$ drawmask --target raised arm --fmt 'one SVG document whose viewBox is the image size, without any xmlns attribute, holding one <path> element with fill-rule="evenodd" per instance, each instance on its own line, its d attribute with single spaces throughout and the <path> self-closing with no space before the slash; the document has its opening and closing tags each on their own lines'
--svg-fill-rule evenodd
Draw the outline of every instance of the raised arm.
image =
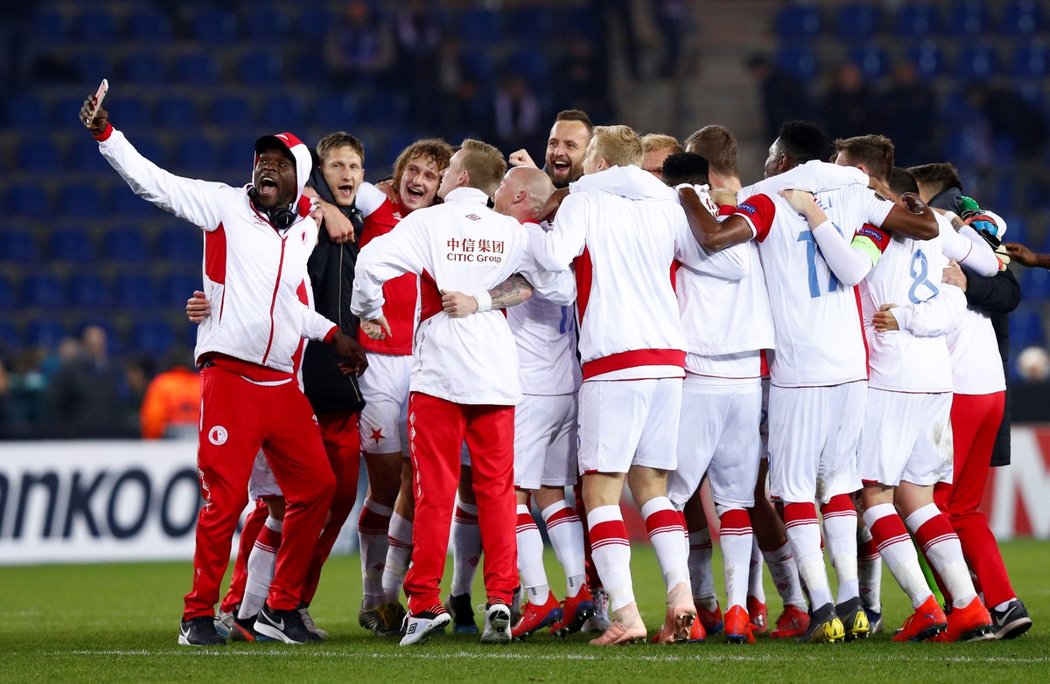
<svg viewBox="0 0 1050 684">
<path fill-rule="evenodd" d="M 918 196 L 912 193 L 905 193 L 899 197 L 905 206 L 895 203 L 880 226 L 893 232 L 920 240 L 928 240 L 935 237 L 940 233 L 934 213 Z"/>
<path fill-rule="evenodd" d="M 680 201 L 688 222 L 689 228 L 694 238 L 704 249 L 715 252 L 749 241 L 754 237 L 754 230 L 744 217 L 734 215 L 728 217 L 720 223 L 707 209 L 692 186 L 684 186 L 679 189 Z"/>
</svg>

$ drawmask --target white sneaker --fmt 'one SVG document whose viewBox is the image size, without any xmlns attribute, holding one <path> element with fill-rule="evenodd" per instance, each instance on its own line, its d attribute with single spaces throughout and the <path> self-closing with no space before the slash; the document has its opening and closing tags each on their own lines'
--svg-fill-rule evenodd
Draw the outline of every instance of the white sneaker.
<svg viewBox="0 0 1050 684">
<path fill-rule="evenodd" d="M 506 604 L 497 603 L 486 608 L 484 627 L 480 643 L 508 643 L 512 640 L 511 627 L 511 613 L 509 608 Z"/>
<path fill-rule="evenodd" d="M 410 613 L 405 618 L 406 624 L 405 635 L 400 642 L 399 646 L 409 646 L 426 642 L 432 633 L 442 629 L 451 622 L 451 616 L 447 613 L 443 612 L 438 614 L 430 613 L 422 613 L 417 616 Z"/>
<path fill-rule="evenodd" d="M 302 618 L 303 623 L 307 630 L 319 636 L 323 639 L 327 639 L 328 635 L 327 631 L 317 627 L 308 611 L 308 606 L 301 606 L 298 610 Z"/>
<path fill-rule="evenodd" d="M 605 633 L 609 628 L 611 624 L 609 616 L 609 604 L 608 595 L 604 589 L 597 589 L 593 591 L 593 596 L 595 609 L 594 614 L 583 623 L 581 631 L 585 633 Z"/>
</svg>

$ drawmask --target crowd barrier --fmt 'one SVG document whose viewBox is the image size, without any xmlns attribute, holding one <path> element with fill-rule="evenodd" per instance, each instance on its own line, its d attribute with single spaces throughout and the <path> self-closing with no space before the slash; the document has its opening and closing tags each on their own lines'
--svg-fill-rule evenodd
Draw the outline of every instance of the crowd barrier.
<svg viewBox="0 0 1050 684">
<path fill-rule="evenodd" d="M 193 551 L 193 530 L 200 502 L 195 462 L 196 444 L 191 441 L 56 441 L 52 442 L 0 442 L 0 565 L 25 564 L 190 559 Z M 991 471 L 983 505 L 997 538 L 1008 539 L 1017 536 L 1050 539 L 1050 426 L 1015 426 L 1012 431 L 1012 466 Z M 645 538 L 644 526 L 639 519 L 631 530 L 640 542 Z M 352 514 L 347 526 L 355 524 L 357 516 Z M 352 536 L 352 530 L 344 530 L 344 536 Z"/>
</svg>

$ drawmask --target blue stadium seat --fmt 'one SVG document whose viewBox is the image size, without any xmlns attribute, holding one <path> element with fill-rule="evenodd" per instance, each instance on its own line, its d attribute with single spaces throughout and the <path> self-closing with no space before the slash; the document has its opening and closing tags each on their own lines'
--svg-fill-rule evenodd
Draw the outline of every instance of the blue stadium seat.
<svg viewBox="0 0 1050 684">
<path fill-rule="evenodd" d="M 157 118 L 163 127 L 176 130 L 183 131 L 198 127 L 200 123 L 200 119 L 195 101 L 185 96 L 164 97 L 157 107 Z"/>
<path fill-rule="evenodd" d="M 254 7 L 241 18 L 241 30 L 247 39 L 257 41 L 282 41 L 288 36 L 292 23 L 290 17 L 278 7 L 268 2 L 260 7 L 257 2 Z M 308 15 L 311 10 L 307 10 Z"/>
<path fill-rule="evenodd" d="M 261 106 L 257 122 L 268 130 L 273 132 L 284 131 L 294 131 L 302 129 L 305 119 L 305 104 L 299 97 L 290 97 L 284 93 L 270 96 Z"/>
<path fill-rule="evenodd" d="M 78 124 L 79 119 L 78 114 L 84 100 L 84 95 L 72 95 L 61 97 L 55 100 L 51 109 L 51 121 L 54 126 L 60 130 L 69 129 L 71 125 Z"/>
<path fill-rule="evenodd" d="M 160 305 L 167 307 L 182 308 L 195 290 L 202 290 L 202 278 L 199 272 L 191 272 L 191 269 L 183 268 L 165 277 L 160 280 L 158 291 Z"/>
<path fill-rule="evenodd" d="M 207 45 L 215 46 L 228 44 L 236 41 L 238 34 L 238 17 L 231 11 L 205 4 L 194 7 L 191 29 L 193 38 Z"/>
<path fill-rule="evenodd" d="M 1008 242 L 1027 242 L 1029 236 L 1028 221 L 1019 214 L 1009 213 L 1007 208 L 1010 204 L 1003 204 L 1000 211 L 997 212 L 1006 223 L 1007 227 L 1007 232 L 1004 239 Z M 993 212 L 997 209 L 989 207 Z M 984 206 L 988 206 L 987 201 Z"/>
<path fill-rule="evenodd" d="M 47 101 L 30 91 L 26 91 L 13 96 L 7 100 L 5 121 L 7 126 L 20 129 L 20 131 L 29 132 L 46 127 L 49 119 L 50 109 Z"/>
<path fill-rule="evenodd" d="M 16 217 L 39 218 L 53 217 L 53 209 L 50 204 L 48 193 L 42 186 L 32 183 L 11 185 L 8 195 L 7 209 Z M 0 231 L 1 235 L 7 231 Z"/>
<path fill-rule="evenodd" d="M 112 214 L 122 219 L 140 218 L 145 219 L 155 219 L 170 215 L 151 203 L 135 195 L 125 183 L 120 183 L 112 194 L 113 202 Z"/>
<path fill-rule="evenodd" d="M 73 36 L 78 42 L 97 43 L 110 43 L 118 39 L 118 31 L 117 20 L 110 11 L 108 3 L 97 3 L 82 11 L 74 20 L 75 31 Z"/>
<path fill-rule="evenodd" d="M 876 80 L 886 75 L 889 67 L 889 58 L 885 49 L 876 43 L 869 43 L 854 49 L 851 53 L 851 59 L 867 80 Z"/>
<path fill-rule="evenodd" d="M 15 351 L 21 348 L 21 339 L 13 324 L 9 321 L 5 320 L 0 320 L 0 348 L 7 348 L 8 350 Z"/>
<path fill-rule="evenodd" d="M 947 10 L 942 17 L 942 33 L 947 36 L 958 37 L 981 37 L 995 32 L 992 15 L 985 0 L 956 0 L 947 4 Z"/>
<path fill-rule="evenodd" d="M 223 94 L 216 97 L 205 107 L 202 116 L 204 122 L 226 128 L 253 128 L 255 124 L 253 107 L 246 98 L 240 96 Z"/>
<path fill-rule="evenodd" d="M 199 137 L 193 137 L 177 142 L 174 147 L 175 157 L 174 168 L 184 174 L 209 176 L 213 175 L 220 164 L 218 151 L 215 144 L 206 139 Z"/>
<path fill-rule="evenodd" d="M 105 51 L 96 51 L 88 52 L 86 51 L 77 55 L 76 64 L 84 81 L 88 83 L 94 82 L 96 85 L 103 77 L 110 78 L 114 73 L 114 62 L 111 55 Z"/>
<path fill-rule="evenodd" d="M 59 199 L 63 207 L 65 216 L 70 217 L 89 219 L 101 218 L 107 215 L 109 210 L 106 190 L 93 185 L 79 184 L 66 185 L 59 194 Z"/>
<path fill-rule="evenodd" d="M 965 81 L 985 80 L 996 72 L 998 64 L 996 50 L 987 42 L 969 42 L 962 45 L 957 60 L 955 74 L 958 79 Z"/>
<path fill-rule="evenodd" d="M 150 262 L 151 256 L 146 233 L 140 226 L 128 226 L 116 228 L 107 232 L 104 239 L 104 255 L 110 260 L 122 263 L 129 263 L 144 264 Z M 137 201 L 146 204 L 141 199 Z"/>
<path fill-rule="evenodd" d="M 15 285 L 12 281 L 2 274 L 0 274 L 0 310 L 5 311 L 13 310 L 18 306 L 19 302 Z M 0 323 L 4 322 L 1 318 Z"/>
<path fill-rule="evenodd" d="M 70 262 L 83 265 L 96 259 L 97 251 L 89 234 L 83 230 L 72 228 L 59 228 L 48 233 L 44 239 L 44 251 L 51 259 Z"/>
<path fill-rule="evenodd" d="M 214 56 L 208 53 L 198 52 L 191 52 L 181 56 L 175 61 L 174 78 L 187 85 L 196 86 L 212 86 L 219 85 L 221 73 L 218 62 Z"/>
<path fill-rule="evenodd" d="M 159 318 L 149 318 L 140 320 L 133 324 L 130 335 L 129 346 L 143 353 L 159 358 L 169 351 L 175 342 L 175 335 L 169 322 Z"/>
<path fill-rule="evenodd" d="M 154 122 L 149 103 L 143 99 L 129 95 L 121 98 L 119 102 L 114 104 L 113 117 L 114 124 L 126 132 L 130 129 L 143 130 L 152 130 Z M 140 141 L 135 139 L 134 143 L 138 148 Z"/>
<path fill-rule="evenodd" d="M 125 21 L 125 32 L 129 40 L 147 42 L 153 44 L 162 44 L 171 39 L 172 33 L 171 21 L 166 15 L 147 5 L 138 5 L 130 12 Z"/>
<path fill-rule="evenodd" d="M 550 35 L 556 31 L 558 18 L 556 14 L 551 7 L 533 6 L 527 5 L 513 9 L 506 10 L 506 25 L 513 28 L 515 32 L 521 32 L 522 35 L 529 36 L 541 35 L 546 36 Z M 436 7 L 429 10 L 433 12 L 442 11 Z"/>
<path fill-rule="evenodd" d="M 1046 337 L 1040 314 L 1037 309 L 1022 304 L 1019 308 L 1012 312 L 1008 318 L 1011 344 L 1023 347 L 1034 345 L 1042 346 L 1046 344 Z"/>
<path fill-rule="evenodd" d="M 323 39 L 326 33 L 336 20 L 336 16 L 329 8 L 322 4 L 317 3 L 311 5 L 299 14 L 298 18 L 293 18 L 292 22 L 295 27 L 295 35 L 301 39 L 308 40 Z M 318 63 L 318 57 L 315 53 L 312 60 L 316 70 Z"/>
<path fill-rule="evenodd" d="M 1039 268 L 1027 268 L 1023 273 L 1020 279 L 1022 297 L 1024 301 L 1050 299 L 1050 270 Z"/>
<path fill-rule="evenodd" d="M 809 39 L 814 38 L 820 33 L 821 25 L 821 17 L 818 9 L 811 5 L 795 5 L 786 5 L 778 12 L 775 20 L 776 24 L 776 35 L 782 39 Z"/>
<path fill-rule="evenodd" d="M 6 263 L 30 263 L 38 261 L 41 253 L 34 235 L 27 230 L 5 227 L 0 233 L 0 257 Z"/>
<path fill-rule="evenodd" d="M 87 308 L 105 308 L 110 306 L 112 302 L 112 295 L 108 284 L 100 275 L 93 273 L 80 273 L 72 277 L 69 284 L 69 300 L 73 306 Z"/>
<path fill-rule="evenodd" d="M 943 75 L 945 71 L 945 58 L 938 42 L 931 39 L 927 39 L 918 43 L 907 50 L 907 58 L 914 63 L 919 74 L 924 79 L 929 80 Z"/>
<path fill-rule="evenodd" d="M 192 262 L 200 263 L 203 257 L 203 238 L 201 234 L 201 230 L 183 221 L 178 221 L 170 225 L 161 232 L 158 240 L 157 251 L 168 259 L 174 261 L 187 263 Z"/>
<path fill-rule="evenodd" d="M 536 86 L 541 86 L 550 76 L 550 63 L 545 54 L 536 50 L 532 45 L 512 54 L 509 59 L 509 66 L 513 73 L 523 76 Z"/>
<path fill-rule="evenodd" d="M 243 125 L 239 130 L 231 131 L 226 137 L 227 141 L 225 146 L 221 149 L 222 155 L 222 165 L 224 169 L 235 173 L 232 180 L 235 184 L 240 185 L 249 182 L 253 161 L 253 146 L 256 135 L 250 134 L 245 134 L 245 128 Z"/>
<path fill-rule="evenodd" d="M 116 306 L 126 309 L 148 309 L 157 306 L 158 300 L 156 289 L 153 279 L 149 276 L 132 274 L 119 274 L 115 280 L 113 288 L 113 296 Z"/>
<path fill-rule="evenodd" d="M 484 7 L 468 7 L 463 10 L 455 21 L 461 35 L 471 41 L 491 44 L 500 41 L 502 37 L 502 23 L 500 19 L 500 14 L 497 10 Z"/>
<path fill-rule="evenodd" d="M 897 36 L 904 38 L 924 38 L 933 33 L 937 24 L 937 13 L 936 8 L 931 2 L 904 2 L 899 5 L 894 22 L 894 29 Z"/>
<path fill-rule="evenodd" d="M 1033 41 L 1026 44 L 1019 44 L 1013 53 L 1011 74 L 1016 78 L 1023 79 L 1041 79 L 1050 74 L 1050 51 L 1042 41 Z"/>
<path fill-rule="evenodd" d="M 879 9 L 875 4 L 868 2 L 861 2 L 844 5 L 839 9 L 836 25 L 838 39 L 845 41 L 867 41 L 875 35 L 879 28 L 881 20 Z"/>
<path fill-rule="evenodd" d="M 122 61 L 122 67 L 123 77 L 128 80 L 131 84 L 147 86 L 158 86 L 165 85 L 168 77 L 168 64 L 156 52 L 154 48 L 149 48 L 127 54 Z"/>
<path fill-rule="evenodd" d="M 1000 24 L 1001 33 L 1014 36 L 1026 36 L 1035 34 L 1046 30 L 1046 17 L 1044 3 L 1034 0 L 1014 0 L 1006 5 L 1002 12 Z"/>
<path fill-rule="evenodd" d="M 62 164 L 60 151 L 53 139 L 41 136 L 25 138 L 18 147 L 16 158 L 16 166 L 19 171 L 37 173 L 62 173 L 66 171 Z"/>
<path fill-rule="evenodd" d="M 65 283 L 62 279 L 52 274 L 44 272 L 35 272 L 26 276 L 23 282 L 23 296 L 29 305 L 48 309 L 63 307 L 67 303 Z"/>
<path fill-rule="evenodd" d="M 45 45 L 65 45 L 70 37 L 71 20 L 68 14 L 53 5 L 41 5 L 39 11 L 34 15 L 32 32 L 34 43 Z"/>
<path fill-rule="evenodd" d="M 24 336 L 24 344 L 25 348 L 40 347 L 51 349 L 56 348 L 59 342 L 69 334 L 64 324 L 57 320 L 49 318 L 31 319 L 25 327 Z"/>
<path fill-rule="evenodd" d="M 67 151 L 69 169 L 75 171 L 83 173 L 87 172 L 104 174 L 112 174 L 112 169 L 99 152 L 98 145 L 87 136 L 74 139 Z"/>
<path fill-rule="evenodd" d="M 272 50 L 260 49 L 246 51 L 238 60 L 238 72 L 243 78 L 249 75 L 254 82 L 265 83 L 276 85 L 284 79 L 284 61 L 280 54 L 275 54 Z M 317 59 L 316 53 L 313 58 Z"/>
<path fill-rule="evenodd" d="M 355 126 L 357 119 L 358 100 L 353 94 L 341 95 L 332 94 L 320 96 L 312 110 L 312 119 L 315 124 L 330 130 L 352 130 Z"/>
<path fill-rule="evenodd" d="M 818 70 L 818 63 L 814 51 L 805 45 L 797 44 L 795 45 L 783 45 L 777 50 L 775 62 L 780 69 L 793 75 L 804 81 L 810 80 L 816 77 Z"/>
</svg>

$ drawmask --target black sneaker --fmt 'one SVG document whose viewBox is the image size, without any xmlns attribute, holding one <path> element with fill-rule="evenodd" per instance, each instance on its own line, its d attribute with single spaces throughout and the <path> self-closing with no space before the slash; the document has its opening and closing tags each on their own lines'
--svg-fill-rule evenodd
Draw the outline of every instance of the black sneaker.
<svg viewBox="0 0 1050 684">
<path fill-rule="evenodd" d="M 869 619 L 866 612 L 861 604 L 859 597 L 855 597 L 835 606 L 835 612 L 842 622 L 845 630 L 845 641 L 868 638 L 870 631 Z"/>
<path fill-rule="evenodd" d="M 254 631 L 260 635 L 289 644 L 298 644 L 323 641 L 321 637 L 307 629 L 298 610 L 274 610 L 265 604 L 255 621 Z"/>
<path fill-rule="evenodd" d="M 227 640 L 218 634 L 215 628 L 215 618 L 209 615 L 194 618 L 181 622 L 178 640 L 178 645 L 197 646 L 210 646 L 225 645 Z"/>
<path fill-rule="evenodd" d="M 473 608 L 471 604 L 471 596 L 469 593 L 456 596 L 450 596 L 445 606 L 446 610 L 453 616 L 453 632 L 456 634 L 462 634 L 477 635 L 479 631 L 474 615 Z"/>
<path fill-rule="evenodd" d="M 1002 611 L 991 609 L 990 613 L 993 621 L 992 633 L 995 639 L 1013 639 L 1025 633 L 1032 625 L 1032 621 L 1024 605 L 1020 600 L 1016 598 L 1010 601 L 1006 609 Z"/>
<path fill-rule="evenodd" d="M 244 618 L 235 617 L 231 625 L 230 638 L 231 641 L 251 642 L 263 642 L 272 641 L 274 640 L 255 631 L 256 617 Z"/>
<path fill-rule="evenodd" d="M 798 642 L 809 643 L 835 643 L 845 639 L 846 631 L 841 620 L 836 614 L 834 605 L 829 602 L 823 606 L 810 612 L 810 623 L 805 633 L 797 638 Z"/>
</svg>

